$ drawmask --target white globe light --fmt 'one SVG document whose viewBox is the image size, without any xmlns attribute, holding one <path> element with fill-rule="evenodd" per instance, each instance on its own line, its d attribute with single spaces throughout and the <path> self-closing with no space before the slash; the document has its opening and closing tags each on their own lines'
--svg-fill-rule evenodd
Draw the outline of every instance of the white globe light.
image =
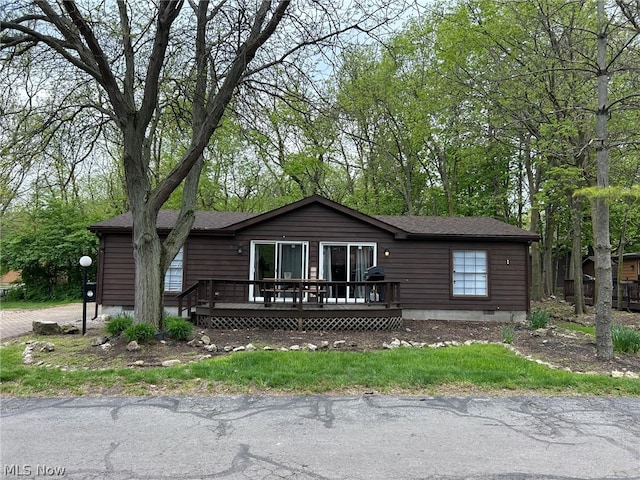
<svg viewBox="0 0 640 480">
<path fill-rule="evenodd" d="M 87 267 L 91 266 L 92 262 L 92 261 L 91 257 L 87 256 L 82 256 L 79 262 L 82 267 Z"/>
</svg>

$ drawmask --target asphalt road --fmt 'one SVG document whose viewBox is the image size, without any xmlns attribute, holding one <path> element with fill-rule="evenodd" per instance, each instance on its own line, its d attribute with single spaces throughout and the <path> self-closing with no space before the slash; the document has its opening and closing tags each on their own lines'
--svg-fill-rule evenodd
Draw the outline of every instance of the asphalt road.
<svg viewBox="0 0 640 480">
<path fill-rule="evenodd" d="M 136 398 L 1 399 L 1 478 L 128 479 L 432 479 L 444 480 L 463 479 L 640 479 L 640 400 L 620 398 L 429 398 L 366 395 L 350 397 L 312 396 L 289 397 L 249 396 L 199 398 Z"/>
</svg>

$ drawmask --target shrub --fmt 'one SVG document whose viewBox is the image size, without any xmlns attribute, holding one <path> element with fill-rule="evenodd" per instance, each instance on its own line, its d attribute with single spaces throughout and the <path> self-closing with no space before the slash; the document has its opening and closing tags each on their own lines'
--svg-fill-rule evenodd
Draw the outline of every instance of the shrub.
<svg viewBox="0 0 640 480">
<path fill-rule="evenodd" d="M 118 336 L 133 324 L 133 320 L 130 316 L 124 315 L 119 315 L 106 323 L 105 329 L 107 333 L 113 336 Z"/>
<path fill-rule="evenodd" d="M 187 340 L 191 337 L 193 329 L 193 324 L 185 319 L 178 317 L 169 317 L 164 320 L 165 331 L 168 336 L 176 340 L 181 341 Z"/>
<path fill-rule="evenodd" d="M 502 342 L 508 344 L 512 344 L 514 339 L 515 331 L 515 325 L 511 323 L 507 325 L 503 325 L 501 328 Z"/>
<path fill-rule="evenodd" d="M 629 353 L 636 353 L 640 352 L 640 332 L 630 327 L 618 324 L 612 324 L 611 330 L 613 346 L 615 351 Z"/>
<path fill-rule="evenodd" d="M 154 338 L 157 331 L 155 326 L 149 323 L 139 323 L 137 324 L 133 324 L 126 328 L 123 333 L 125 337 L 129 342 L 134 341 L 141 343 L 146 342 Z"/>
<path fill-rule="evenodd" d="M 539 311 L 534 311 L 530 313 L 529 318 L 529 324 L 531 328 L 535 329 L 544 328 L 548 325 L 549 321 L 549 315 L 546 311 L 542 310 L 537 310 Z"/>
</svg>

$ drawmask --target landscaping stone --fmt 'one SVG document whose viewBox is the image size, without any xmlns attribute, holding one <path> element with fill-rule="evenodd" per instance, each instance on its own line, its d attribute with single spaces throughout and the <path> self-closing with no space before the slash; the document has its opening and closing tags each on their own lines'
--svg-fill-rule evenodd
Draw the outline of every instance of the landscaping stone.
<svg viewBox="0 0 640 480">
<path fill-rule="evenodd" d="M 169 367 L 181 364 L 182 363 L 181 360 L 177 359 L 170 359 L 172 360 L 167 360 L 163 361 L 161 365 L 164 367 Z"/>
<path fill-rule="evenodd" d="M 55 346 L 54 344 L 50 342 L 46 342 L 40 349 L 41 352 L 51 352 L 55 351 Z"/>
<path fill-rule="evenodd" d="M 314 351 L 318 349 L 318 346 L 314 344 L 310 343 L 308 344 L 307 345 L 307 349 L 311 351 Z"/>
<path fill-rule="evenodd" d="M 250 343 L 246 345 L 245 348 L 246 351 L 255 351 L 256 349 L 256 347 L 251 343 Z"/>
<path fill-rule="evenodd" d="M 129 342 L 126 347 L 127 350 L 130 351 L 137 351 L 141 348 L 138 343 L 134 340 L 134 341 Z"/>
<path fill-rule="evenodd" d="M 344 340 L 333 341 L 333 348 L 339 348 L 343 347 L 346 343 L 346 341 Z"/>
<path fill-rule="evenodd" d="M 80 333 L 80 329 L 76 326 L 72 324 L 67 324 L 62 326 L 61 327 L 61 332 L 64 334 L 76 334 Z"/>
<path fill-rule="evenodd" d="M 91 346 L 101 346 L 105 344 L 109 341 L 109 337 L 99 336 L 97 337 L 95 337 L 91 342 Z"/>
<path fill-rule="evenodd" d="M 205 335 L 203 335 L 200 340 L 205 345 L 207 345 L 211 343 L 211 340 L 209 336 Z"/>
<path fill-rule="evenodd" d="M 56 322 L 48 321 L 32 321 L 32 329 L 34 334 L 43 335 L 56 335 L 61 333 L 61 329 L 60 325 Z"/>
<path fill-rule="evenodd" d="M 205 350 L 209 352 L 216 352 L 217 350 L 217 346 L 214 344 L 208 344 L 203 347 L 204 349 Z"/>
</svg>

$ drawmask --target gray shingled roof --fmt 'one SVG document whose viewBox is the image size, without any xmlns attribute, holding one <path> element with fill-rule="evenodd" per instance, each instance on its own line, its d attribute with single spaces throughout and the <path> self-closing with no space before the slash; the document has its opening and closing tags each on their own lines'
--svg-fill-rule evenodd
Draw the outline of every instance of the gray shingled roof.
<svg viewBox="0 0 640 480">
<path fill-rule="evenodd" d="M 210 231 L 224 229 L 232 225 L 258 215 L 257 213 L 239 212 L 197 211 L 193 230 Z M 132 227 L 132 214 L 129 212 L 94 224 L 89 228 L 93 230 L 127 229 Z M 179 210 L 161 210 L 158 216 L 157 226 L 159 230 L 171 229 L 177 221 Z"/>
<path fill-rule="evenodd" d="M 520 238 L 531 236 L 532 240 L 537 238 L 537 235 L 506 223 L 489 217 L 472 217 L 408 216 L 374 216 L 374 218 L 394 226 L 412 235 L 427 236 L 453 236 L 476 237 L 515 237 Z"/>
<path fill-rule="evenodd" d="M 374 226 L 381 226 L 378 222 L 382 222 L 394 229 L 399 229 L 409 237 L 415 237 L 426 238 L 430 237 L 479 238 L 489 239 L 493 238 L 514 239 L 529 241 L 538 239 L 538 235 L 489 217 L 436 217 L 414 216 L 367 216 L 354 211 L 353 214 L 365 220 L 369 218 Z M 260 216 L 256 213 L 236 212 L 197 211 L 193 230 L 204 232 L 221 232 L 225 230 L 229 232 L 247 225 L 246 221 Z M 90 231 L 120 231 L 130 229 L 132 224 L 132 218 L 129 212 L 95 224 L 90 227 Z M 168 230 L 175 225 L 179 212 L 175 210 L 164 210 L 159 213 L 157 226 L 161 230 Z M 323 203 L 331 205 L 334 203 L 322 198 Z M 265 215 L 265 222 L 273 216 Z M 349 211 L 343 208 L 343 213 Z"/>
</svg>

